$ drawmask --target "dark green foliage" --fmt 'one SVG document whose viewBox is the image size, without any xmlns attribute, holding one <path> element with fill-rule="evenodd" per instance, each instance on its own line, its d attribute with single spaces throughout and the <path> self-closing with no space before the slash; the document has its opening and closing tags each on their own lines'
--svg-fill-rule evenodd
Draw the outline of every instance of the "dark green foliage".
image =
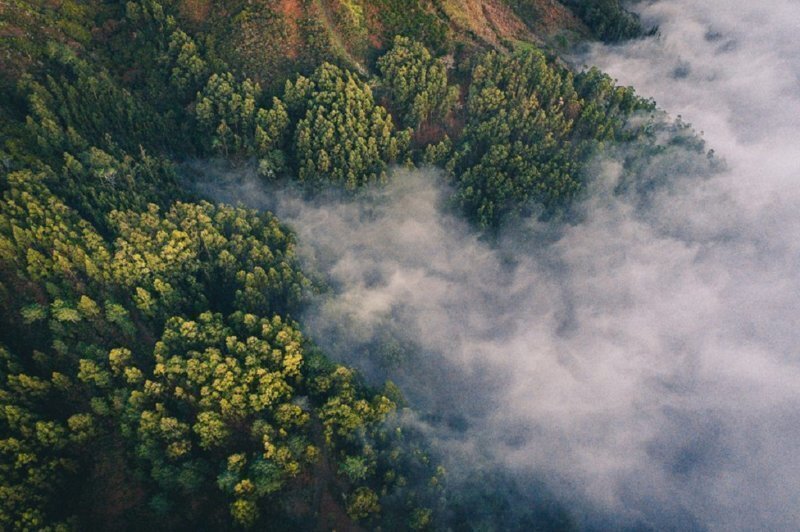
<svg viewBox="0 0 800 532">
<path fill-rule="evenodd" d="M 92 147 L 76 156 L 64 152 L 64 163 L 60 175 L 53 174 L 47 181 L 51 188 L 97 228 L 104 232 L 108 232 L 107 213 L 112 210 L 133 210 L 138 211 L 146 209 L 148 204 L 167 205 L 172 199 L 181 195 L 176 174 L 171 163 L 165 159 L 148 156 L 142 149 L 136 158 L 126 154 L 119 159 L 98 148 Z"/>
<path fill-rule="evenodd" d="M 399 471 L 389 475 L 405 450 L 404 438 L 386 439 L 383 423 L 396 407 L 388 397 L 365 388 L 352 370 L 332 364 L 312 349 L 287 317 L 298 308 L 308 284 L 293 258 L 293 241 L 273 216 L 205 203 L 177 203 L 164 214 L 153 204 L 143 212 L 110 212 L 108 227 L 114 237 L 106 239 L 49 191 L 42 176 L 20 171 L 7 177 L 0 218 L 0 286 L 16 295 L 0 304 L 4 325 L 1 339 L 15 351 L 1 350 L 0 393 L 0 452 L 5 453 L 0 525 L 37 528 L 93 519 L 76 507 L 68 491 L 78 477 L 93 476 L 85 490 L 133 490 L 141 495 L 132 505 L 100 519 L 117 527 L 135 520 L 180 527 L 214 523 L 215 528 L 263 525 L 276 517 L 287 523 L 308 518 L 284 505 L 291 498 L 306 501 L 314 473 L 337 484 L 352 519 L 382 520 L 380 498 L 409 483 Z M 402 514 L 414 510 L 413 499 L 394 497 L 387 506 Z M 90 469 L 88 463 L 113 463 L 113 477 Z M 416 480 L 424 485 L 436 471 L 425 461 Z M 10 355 L 19 348 L 26 356 Z M 353 465 L 358 456 L 368 461 Z"/>
<path fill-rule="evenodd" d="M 194 108 L 194 112 L 198 125 L 210 141 L 207 146 L 212 152 L 224 157 L 243 156 L 269 157 L 275 150 L 282 146 L 289 123 L 287 112 L 281 101 L 277 97 L 273 99 L 272 108 L 268 110 L 256 105 L 262 93 L 259 86 L 247 78 L 239 84 L 231 73 L 224 74 L 212 74 L 202 92 L 198 92 Z"/>
<path fill-rule="evenodd" d="M 205 43 L 184 32 L 175 20 L 175 5 L 171 2 L 162 4 L 154 0 L 136 0 L 127 2 L 119 20 L 109 21 L 110 29 L 103 48 L 110 50 L 113 55 L 108 67 L 132 90 L 136 92 L 165 119 L 174 140 L 180 144 L 170 146 L 174 156 L 192 154 L 199 144 L 188 110 L 197 93 L 205 84 L 214 68 L 223 70 L 226 66 L 208 52 Z"/>
<path fill-rule="evenodd" d="M 367 394 L 357 373 L 343 366 L 334 365 L 322 357 L 311 354 L 307 359 L 309 394 L 311 398 L 322 403 L 319 415 L 325 440 L 334 444 L 338 472 L 350 487 L 346 503 L 346 512 L 354 520 L 362 520 L 372 528 L 379 526 L 389 530 L 426 529 L 433 513 L 441 510 L 438 505 L 444 487 L 445 471 L 434 462 L 423 435 L 401 421 L 394 413 L 399 390 L 389 381 L 379 396 Z"/>
<path fill-rule="evenodd" d="M 69 514 L 59 510 L 51 501 L 52 495 L 60 491 L 78 468 L 79 448 L 93 436 L 94 427 L 90 415 L 76 413 L 65 419 L 56 412 L 48 416 L 49 404 L 63 399 L 56 378 L 48 376 L 37 363 L 25 364 L 25 360 L 15 355 L 0 344 L 0 527 L 9 530 L 55 530 L 68 528 Z"/>
<path fill-rule="evenodd" d="M 617 87 L 605 76 L 594 70 L 574 78 L 571 73 L 547 62 L 543 54 L 537 51 L 527 51 L 508 57 L 493 53 L 486 55 L 473 71 L 467 106 L 467 125 L 454 155 L 448 164 L 458 188 L 456 200 L 470 217 L 482 227 L 497 228 L 509 217 L 524 216 L 541 207 L 551 214 L 565 207 L 581 190 L 583 166 L 588 155 L 605 142 L 629 138 L 633 134 L 625 129 L 626 119 L 631 113 L 654 110 L 653 103 L 636 97 L 631 89 Z"/>
<path fill-rule="evenodd" d="M 392 102 L 393 108 L 400 117 L 404 126 L 416 128 L 426 121 L 441 121 L 452 109 L 458 98 L 458 88 L 449 86 L 446 66 L 442 61 L 434 58 L 422 44 L 403 37 L 397 36 L 389 52 L 380 58 L 377 64 L 382 84 L 385 88 Z"/>
<path fill-rule="evenodd" d="M 73 510 L 57 502 L 72 500 L 67 491 L 98 431 L 89 401 L 75 386 L 80 371 L 89 378 L 93 378 L 91 367 L 78 365 L 80 357 L 96 357 L 100 349 L 96 344 L 99 334 L 114 339 L 132 341 L 134 331 L 124 309 L 109 299 L 100 305 L 102 294 L 114 297 L 104 289 L 103 265 L 109 258 L 107 247 L 93 228 L 51 194 L 42 183 L 43 176 L 24 171 L 6 176 L 8 187 L 0 204 L 0 284 L 14 294 L 14 298 L 3 298 L 0 307 L 3 324 L 0 339 L 8 345 L 11 353 L 3 351 L 3 368 L 0 372 L 0 400 L 5 418 L 0 423 L 0 446 L 6 456 L 1 462 L 10 466 L 2 475 L 5 505 L 0 513 L 0 526 L 11 529 L 47 529 L 69 520 Z"/>
<path fill-rule="evenodd" d="M 395 133 L 392 118 L 384 108 L 375 104 L 370 87 L 350 72 L 329 64 L 323 64 L 311 78 L 299 77 L 294 83 L 287 82 L 284 99 L 292 115 L 302 117 L 297 124 L 294 136 L 293 152 L 300 181 L 313 190 L 333 183 L 351 191 L 370 183 L 385 181 L 387 164 L 395 161 L 405 152 L 410 138 L 407 132 Z"/>
<path fill-rule="evenodd" d="M 176 29 L 171 35 L 167 56 L 164 61 L 170 73 L 169 81 L 173 88 L 178 91 L 178 96 L 183 100 L 192 95 L 199 88 L 201 83 L 207 78 L 208 66 L 206 61 L 202 56 L 194 40 L 180 29 Z"/>
<path fill-rule="evenodd" d="M 444 51 L 450 44 L 447 39 L 449 30 L 446 21 L 441 18 L 432 2 L 424 0 L 368 0 L 368 3 L 372 4 L 380 15 L 380 22 L 387 36 L 401 35 L 412 38 L 423 43 L 430 48 L 437 51 Z"/>
<path fill-rule="evenodd" d="M 50 192 L 43 183 L 44 175 L 21 171 L 5 176 L 9 188 L 4 192 L 0 220 L 0 257 L 3 262 L 3 282 L 21 296 L 30 290 L 30 297 L 40 304 L 48 305 L 48 298 L 71 297 L 81 290 L 93 289 L 103 282 L 102 265 L 110 258 L 107 246 L 91 225 L 81 218 Z M 19 308 L 25 301 L 3 301 L 9 310 Z"/>
<path fill-rule="evenodd" d="M 166 150 L 176 146 L 175 136 L 168 133 L 171 129 L 158 113 L 143 101 L 117 84 L 105 70 L 94 68 L 64 47 L 53 45 L 48 50 L 48 58 L 52 65 L 51 72 L 42 82 L 29 81 L 26 88 L 29 98 L 30 117 L 28 123 L 31 133 L 45 152 L 60 156 L 62 151 L 86 149 L 93 145 L 108 150 L 117 148 L 136 153 L 142 147 L 155 150 Z"/>
<path fill-rule="evenodd" d="M 587 25 L 598 38 L 606 42 L 614 42 L 639 37 L 644 33 L 639 17 L 624 8 L 621 0 L 564 0 L 564 4 L 570 7 Z"/>
<path fill-rule="evenodd" d="M 134 0 L 126 3 L 61 1 L 59 7 L 10 1 L 11 38 L 1 44 L 0 128 L 0 528 L 9 530 L 132 529 L 295 529 L 354 528 L 394 530 L 441 528 L 567 526 L 562 514 L 510 510 L 504 480 L 483 476 L 455 495 L 446 490 L 447 476 L 428 451 L 424 435 L 403 422 L 402 393 L 390 382 L 381 391 L 367 386 L 355 370 L 332 362 L 303 336 L 297 320 L 314 286 L 300 268 L 294 235 L 271 214 L 199 201 L 181 187 L 173 166 L 183 158 L 222 157 L 236 164 L 256 162 L 262 178 L 293 176 L 310 191 L 334 186 L 349 191 L 384 181 L 390 164 L 408 161 L 412 128 L 420 160 L 448 167 L 457 191 L 454 200 L 478 226 L 494 229 L 513 217 L 565 210 L 582 189 L 590 156 L 619 142 L 636 142 L 626 168 L 656 167 L 660 156 L 685 144 L 702 156 L 704 146 L 683 123 L 629 122 L 634 113 L 652 114 L 654 106 L 594 69 L 574 76 L 533 51 L 513 57 L 489 53 L 473 69 L 465 114 L 457 103 L 458 90 L 448 84 L 446 63 L 432 55 L 453 49 L 445 14 L 433 2 L 384 0 L 334 2 L 337 28 L 327 28 L 318 18 L 322 4 L 301 0 L 297 14 L 274 3 L 232 1 L 204 3 Z M 394 43 L 377 64 L 379 80 L 323 61 L 346 56 L 370 40 Z M 611 1 L 584 15 L 606 39 L 627 36 L 627 26 L 612 22 Z M 395 342 L 381 354 L 388 366 L 402 358 L 407 347 Z M 331 52 L 332 35 L 343 28 L 348 50 Z M 620 188 L 656 187 L 630 178 Z M 376 103 L 372 86 L 395 115 Z"/>
<path fill-rule="evenodd" d="M 477 469 L 458 481 L 458 490 L 453 495 L 448 508 L 446 528 L 452 530 L 511 530 L 515 531 L 550 530 L 567 532 L 579 529 L 562 507 L 548 498 L 546 489 L 537 483 L 521 481 L 500 470 L 483 470 Z"/>
</svg>

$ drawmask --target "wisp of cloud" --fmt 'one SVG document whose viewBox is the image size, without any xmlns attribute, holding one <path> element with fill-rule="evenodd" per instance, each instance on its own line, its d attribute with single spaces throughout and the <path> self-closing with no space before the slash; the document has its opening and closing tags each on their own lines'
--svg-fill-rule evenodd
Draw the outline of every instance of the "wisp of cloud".
<svg viewBox="0 0 800 532">
<path fill-rule="evenodd" d="M 297 232 L 306 264 L 326 275 L 332 289 L 316 301 L 305 320 L 309 333 L 335 357 L 359 367 L 376 382 L 388 377 L 398 382 L 438 447 L 447 450 L 456 468 L 483 460 L 545 482 L 573 511 L 582 529 L 633 528 L 696 530 L 793 530 L 800 527 L 800 205 L 800 54 L 800 4 L 789 0 L 701 2 L 697 0 L 661 0 L 638 5 L 646 22 L 659 24 L 660 36 L 613 47 L 595 46 L 580 61 L 596 65 L 693 124 L 728 164 L 712 177 L 693 175 L 681 161 L 658 161 L 658 170 L 680 169 L 644 203 L 614 192 L 622 170 L 612 158 L 600 161 L 581 209 L 582 222 L 553 229 L 534 222 L 490 244 L 442 205 L 449 192 L 437 170 L 395 171 L 390 185 L 354 200 L 308 202 L 288 192 L 264 191 L 254 178 L 201 184 L 201 188 L 219 199 L 272 209 Z"/>
</svg>

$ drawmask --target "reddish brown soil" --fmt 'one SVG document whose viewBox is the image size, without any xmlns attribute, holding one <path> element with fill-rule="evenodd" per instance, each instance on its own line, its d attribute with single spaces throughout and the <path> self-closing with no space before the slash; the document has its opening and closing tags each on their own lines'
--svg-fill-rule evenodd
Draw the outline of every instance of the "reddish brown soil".
<svg viewBox="0 0 800 532">
<path fill-rule="evenodd" d="M 377 49 L 382 49 L 384 45 L 384 39 L 391 38 L 391 36 L 384 35 L 385 31 L 381 22 L 380 11 L 378 7 L 372 4 L 368 4 L 365 10 L 369 28 L 369 36 L 368 38 L 371 46 Z"/>
<path fill-rule="evenodd" d="M 182 17 L 194 24 L 199 25 L 203 24 L 207 20 L 211 10 L 211 0 L 183 0 L 179 6 L 179 11 Z"/>
<path fill-rule="evenodd" d="M 513 38 L 521 38 L 530 37 L 528 29 L 522 20 L 504 3 L 490 0 L 485 2 L 483 6 L 483 13 L 498 37 L 506 39 Z"/>
<path fill-rule="evenodd" d="M 299 29 L 299 21 L 305 15 L 300 0 L 280 0 L 278 8 L 279 12 L 283 15 L 286 26 L 288 36 L 285 49 L 288 57 L 292 59 L 298 58 L 299 50 L 302 45 L 301 35 Z"/>
</svg>

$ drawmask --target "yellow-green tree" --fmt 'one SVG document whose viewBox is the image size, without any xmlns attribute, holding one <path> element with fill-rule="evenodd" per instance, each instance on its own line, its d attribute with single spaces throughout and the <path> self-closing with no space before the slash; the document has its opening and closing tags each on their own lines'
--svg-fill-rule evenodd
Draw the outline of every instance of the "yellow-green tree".
<svg viewBox="0 0 800 532">
<path fill-rule="evenodd" d="M 296 477 L 317 457 L 318 449 L 311 443 L 310 414 L 296 402 L 302 379 L 303 339 L 295 328 L 279 318 L 263 319 L 251 314 L 237 313 L 225 321 L 219 314 L 203 313 L 196 320 L 170 319 L 155 349 L 153 370 L 141 377 L 139 368 L 128 364 L 129 358 L 116 351 L 111 352 L 109 363 L 115 376 L 130 383 L 132 373 L 136 376 L 122 417 L 127 420 L 123 429 L 135 442 L 136 454 L 167 499 L 198 496 L 209 490 L 219 490 L 229 499 L 232 518 L 243 526 L 251 526 L 257 521 L 264 499 L 281 492 L 288 480 Z"/>
</svg>

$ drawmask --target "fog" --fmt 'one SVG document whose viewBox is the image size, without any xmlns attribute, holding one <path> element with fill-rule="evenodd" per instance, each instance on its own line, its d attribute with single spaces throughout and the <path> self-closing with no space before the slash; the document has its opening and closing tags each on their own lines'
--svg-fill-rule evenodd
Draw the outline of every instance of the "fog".
<svg viewBox="0 0 800 532">
<path fill-rule="evenodd" d="M 625 308 L 641 322 L 639 330 L 648 341 L 664 340 L 651 348 L 649 367 L 661 367 L 676 376 L 678 386 L 645 400 L 652 405 L 665 401 L 649 429 L 657 431 L 643 456 L 653 473 L 631 485 L 639 493 L 656 492 L 665 503 L 692 512 L 700 525 L 715 529 L 796 529 L 800 523 L 800 468 L 798 428 L 800 337 L 797 326 L 800 307 L 800 185 L 800 55 L 800 3 L 771 0 L 757 3 L 734 0 L 715 2 L 672 0 L 638 4 L 644 21 L 660 25 L 661 37 L 612 48 L 595 47 L 583 61 L 598 66 L 625 84 L 658 101 L 659 105 L 693 123 L 728 164 L 729 169 L 699 188 L 680 175 L 675 187 L 644 215 L 656 226 L 682 237 L 675 243 L 648 236 L 646 244 L 626 249 L 625 278 L 615 281 L 641 292 L 641 300 Z M 654 263 L 638 253 L 650 247 Z M 653 283 L 641 285 L 636 279 L 643 274 Z M 619 332 L 630 332 L 631 328 L 612 326 Z M 618 308 L 611 315 L 622 317 Z"/>
<path fill-rule="evenodd" d="M 575 62 L 597 66 L 693 125 L 726 162 L 724 169 L 710 177 L 693 174 L 693 154 L 669 153 L 639 175 L 673 169 L 668 185 L 652 190 L 646 203 L 633 194 L 614 195 L 622 168 L 611 156 L 597 161 L 578 223 L 556 226 L 529 222 L 489 242 L 445 206 L 450 191 L 437 169 L 394 170 L 389 187 L 370 191 L 357 200 L 306 200 L 288 191 L 268 190 L 244 173 L 200 185 L 217 199 L 271 209 L 298 233 L 304 264 L 327 280 L 329 290 L 317 298 L 304 321 L 308 333 L 334 357 L 359 367 L 374 383 L 390 377 L 401 386 L 418 415 L 415 419 L 456 469 L 489 462 L 542 481 L 569 507 L 581 528 L 627 527 L 660 529 L 793 530 L 800 526 L 800 271 L 800 149 L 800 2 L 772 0 L 762 2 L 665 0 L 637 4 L 645 22 L 659 24 L 660 36 L 616 47 L 594 46 Z"/>
</svg>

